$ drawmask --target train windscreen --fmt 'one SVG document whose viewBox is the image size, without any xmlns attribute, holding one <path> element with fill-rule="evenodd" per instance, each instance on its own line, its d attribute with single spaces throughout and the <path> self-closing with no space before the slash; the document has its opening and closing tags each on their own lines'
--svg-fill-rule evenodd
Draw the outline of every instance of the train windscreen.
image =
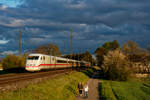
<svg viewBox="0 0 150 100">
<path fill-rule="evenodd" d="M 38 60 L 39 56 L 30 56 L 29 55 L 28 60 Z"/>
</svg>

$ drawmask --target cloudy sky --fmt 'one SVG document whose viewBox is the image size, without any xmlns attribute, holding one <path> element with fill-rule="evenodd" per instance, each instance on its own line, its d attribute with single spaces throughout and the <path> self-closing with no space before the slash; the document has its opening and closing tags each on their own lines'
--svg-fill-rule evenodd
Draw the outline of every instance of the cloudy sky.
<svg viewBox="0 0 150 100">
<path fill-rule="evenodd" d="M 8 53 L 17 52 L 18 48 L 18 30 L 22 30 L 22 46 L 23 44 L 22 50 L 27 51 L 25 50 L 33 49 L 41 45 L 51 43 L 49 42 L 56 43 L 60 47 L 63 52 L 65 48 L 69 52 L 69 41 L 70 29 L 73 29 L 73 52 L 78 52 L 82 51 L 86 49 L 92 52 L 99 46 L 103 44 L 103 43 L 107 41 L 118 40 L 122 44 L 128 40 L 132 40 L 137 42 L 141 47 L 147 47 L 150 43 L 150 0 L 0 0 L 0 52 Z"/>
</svg>

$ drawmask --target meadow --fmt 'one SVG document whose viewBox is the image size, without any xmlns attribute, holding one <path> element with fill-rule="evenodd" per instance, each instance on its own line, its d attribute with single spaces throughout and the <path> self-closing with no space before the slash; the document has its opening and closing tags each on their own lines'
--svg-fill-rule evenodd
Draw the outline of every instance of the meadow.
<svg viewBox="0 0 150 100">
<path fill-rule="evenodd" d="M 149 78 L 142 80 L 138 81 L 133 79 L 133 80 L 125 82 L 113 81 L 105 80 L 101 80 L 99 85 L 100 95 L 100 99 L 103 100 L 150 100 L 150 78 Z"/>
<path fill-rule="evenodd" d="M 87 81 L 89 77 L 85 74 L 89 72 L 83 71 L 85 72 L 74 72 L 71 74 L 67 74 L 58 76 L 49 80 L 47 80 L 41 83 L 37 84 L 32 84 L 25 88 L 10 92 L 1 93 L 0 96 L 0 100 L 74 100 L 74 97 L 78 94 L 78 90 L 77 87 L 79 82 L 83 82 L 83 83 Z"/>
</svg>

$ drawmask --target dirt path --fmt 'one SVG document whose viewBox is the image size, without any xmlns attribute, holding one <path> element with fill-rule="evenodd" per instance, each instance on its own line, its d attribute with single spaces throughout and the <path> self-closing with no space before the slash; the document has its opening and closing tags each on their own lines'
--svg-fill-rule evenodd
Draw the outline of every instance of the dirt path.
<svg viewBox="0 0 150 100">
<path fill-rule="evenodd" d="M 94 74 L 92 79 L 91 77 L 88 82 L 89 91 L 88 92 L 88 98 L 80 97 L 78 96 L 74 99 L 77 100 L 99 100 L 99 96 L 98 87 L 99 80 L 95 78 L 94 79 L 95 75 Z"/>
</svg>

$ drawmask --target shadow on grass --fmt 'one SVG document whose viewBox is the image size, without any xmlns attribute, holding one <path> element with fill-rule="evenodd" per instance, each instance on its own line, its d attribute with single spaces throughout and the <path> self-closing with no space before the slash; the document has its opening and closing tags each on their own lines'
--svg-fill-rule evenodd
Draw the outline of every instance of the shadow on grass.
<svg viewBox="0 0 150 100">
<path fill-rule="evenodd" d="M 93 73 L 97 70 L 94 68 L 85 68 L 79 71 L 83 73 L 86 75 L 91 78 L 92 78 Z"/>
<path fill-rule="evenodd" d="M 103 96 L 102 91 L 103 93 L 102 88 L 102 83 L 100 81 L 98 86 L 99 94 L 99 100 L 106 100 L 106 97 Z"/>
<path fill-rule="evenodd" d="M 148 94 L 150 94 L 150 85 L 142 83 L 144 84 L 140 87 L 142 91 Z"/>
</svg>

